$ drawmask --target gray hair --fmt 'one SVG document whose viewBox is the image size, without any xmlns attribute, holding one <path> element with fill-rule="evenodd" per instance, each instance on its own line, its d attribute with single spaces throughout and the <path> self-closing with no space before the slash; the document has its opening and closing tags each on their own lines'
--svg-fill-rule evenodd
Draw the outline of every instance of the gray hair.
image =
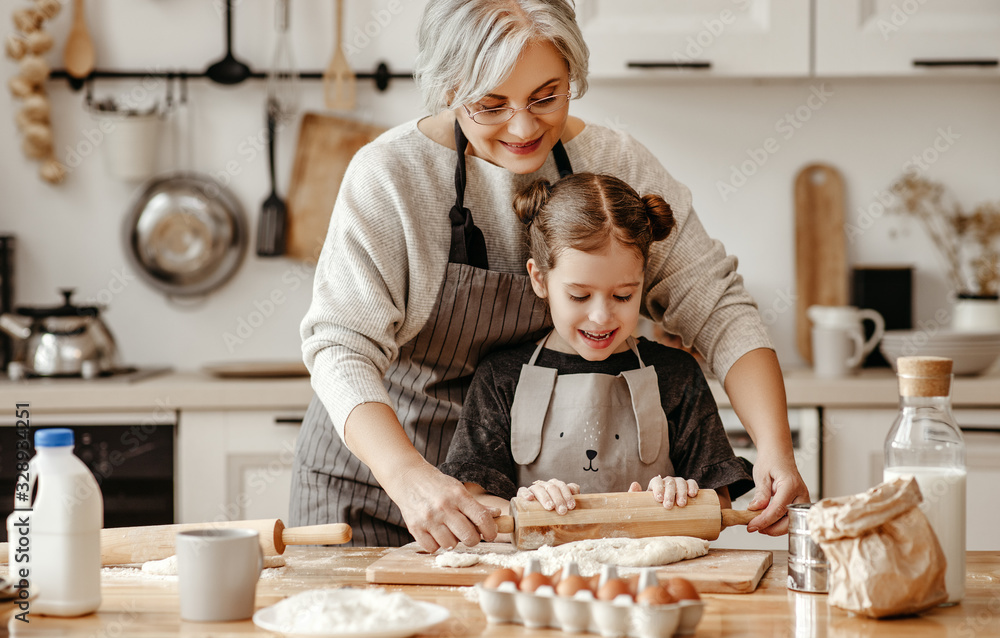
<svg viewBox="0 0 1000 638">
<path fill-rule="evenodd" d="M 432 113 L 479 100 L 506 80 L 512 71 L 522 51 L 529 43 L 540 40 L 551 42 L 567 63 L 573 96 L 578 97 L 586 93 L 589 52 L 578 25 L 572 0 L 430 0 L 425 9 L 418 32 L 418 53 L 415 65 L 415 78 L 424 98 L 425 105 Z"/>
</svg>

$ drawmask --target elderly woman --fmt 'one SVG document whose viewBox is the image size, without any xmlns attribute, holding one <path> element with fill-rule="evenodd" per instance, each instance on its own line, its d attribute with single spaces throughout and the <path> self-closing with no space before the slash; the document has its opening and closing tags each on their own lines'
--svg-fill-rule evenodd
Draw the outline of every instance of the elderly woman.
<svg viewBox="0 0 1000 638">
<path fill-rule="evenodd" d="M 414 538 L 427 551 L 496 538 L 492 515 L 458 482 L 435 469 L 445 458 L 472 372 L 485 353 L 540 337 L 552 327 L 544 303 L 535 297 L 527 276 L 523 229 L 512 211 L 513 194 L 529 181 L 583 171 L 615 175 L 642 193 L 661 193 L 675 211 L 676 231 L 651 249 L 643 294 L 643 313 L 707 357 L 759 451 L 754 477 L 758 489 L 751 508 L 763 510 L 747 528 L 771 534 L 784 534 L 786 505 L 809 497 L 794 463 L 782 377 L 766 331 L 736 269 L 736 259 L 706 233 L 692 208 L 690 191 L 674 179 L 647 149 L 626 134 L 569 116 L 570 101 L 587 91 L 587 52 L 569 0 L 429 0 L 419 30 L 417 80 L 432 115 L 391 129 L 356 154 L 345 175 L 316 272 L 312 305 L 302 323 L 303 349 L 315 392 L 298 440 L 290 519 L 295 526 L 336 521 L 351 523 L 358 545 L 400 545 Z"/>
</svg>

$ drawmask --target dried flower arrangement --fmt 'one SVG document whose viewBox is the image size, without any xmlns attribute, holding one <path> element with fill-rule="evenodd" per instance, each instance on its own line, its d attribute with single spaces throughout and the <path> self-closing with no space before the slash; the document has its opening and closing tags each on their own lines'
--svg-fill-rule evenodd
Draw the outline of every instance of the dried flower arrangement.
<svg viewBox="0 0 1000 638">
<path fill-rule="evenodd" d="M 928 234 L 946 261 L 948 278 L 957 294 L 981 297 L 996 296 L 1000 287 L 1000 248 L 997 241 L 1000 236 L 1000 202 L 989 202 L 978 205 L 969 213 L 964 212 L 961 206 L 952 200 L 943 185 L 910 172 L 902 176 L 890 187 L 897 199 L 892 211 L 914 216 L 920 220 Z"/>
</svg>

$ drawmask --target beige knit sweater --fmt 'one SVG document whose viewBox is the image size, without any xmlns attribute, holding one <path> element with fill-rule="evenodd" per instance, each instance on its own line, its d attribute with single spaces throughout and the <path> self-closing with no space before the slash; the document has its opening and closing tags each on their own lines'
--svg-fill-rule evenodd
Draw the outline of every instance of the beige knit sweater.
<svg viewBox="0 0 1000 638">
<path fill-rule="evenodd" d="M 448 213 L 455 200 L 455 152 L 432 141 L 418 130 L 415 120 L 391 129 L 355 154 L 343 180 L 316 270 L 312 303 L 301 325 L 304 360 L 312 374 L 312 385 L 342 437 L 346 417 L 359 403 L 380 402 L 392 406 L 382 378 L 403 344 L 415 337 L 429 318 L 444 277 L 449 254 L 450 226 Z M 669 238 L 652 246 L 644 290 L 643 313 L 699 350 L 722 380 L 735 360 L 753 349 L 772 346 L 752 298 L 743 287 L 735 256 L 727 256 L 721 243 L 709 237 L 691 207 L 691 191 L 675 180 L 649 151 L 626 133 L 588 123 L 582 132 L 564 144 L 575 172 L 612 173 L 643 194 L 656 193 L 664 197 L 675 213 L 676 225 Z M 541 169 L 533 175 L 517 175 L 476 157 L 467 157 L 468 176 L 465 202 L 485 236 L 491 270 L 526 274 L 523 228 L 510 207 L 515 192 L 526 183 L 542 177 L 553 181 L 559 177 L 551 155 Z"/>
</svg>

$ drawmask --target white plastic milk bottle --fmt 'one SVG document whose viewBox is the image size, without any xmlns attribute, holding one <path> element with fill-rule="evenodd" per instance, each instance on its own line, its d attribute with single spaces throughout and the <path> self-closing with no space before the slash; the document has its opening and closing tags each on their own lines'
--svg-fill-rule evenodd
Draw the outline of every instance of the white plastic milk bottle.
<svg viewBox="0 0 1000 638">
<path fill-rule="evenodd" d="M 897 362 L 900 397 L 900 412 L 886 439 L 884 481 L 902 477 L 915 477 L 923 498 L 920 508 L 927 516 L 947 559 L 945 582 L 948 595 L 947 604 L 959 603 L 964 596 L 966 573 L 966 460 L 964 439 L 951 411 L 950 394 L 952 359 L 937 357 L 900 357 Z"/>
<path fill-rule="evenodd" d="M 11 577 L 17 581 L 26 580 L 32 598 L 28 601 L 30 614 L 71 617 L 95 612 L 101 603 L 100 573 L 101 565 L 100 534 L 103 523 L 103 501 L 100 489 L 93 475 L 84 463 L 73 454 L 74 438 L 73 431 L 62 427 L 35 431 L 35 455 L 29 463 L 29 495 L 37 483 L 37 492 L 30 510 L 15 510 L 7 520 Z"/>
</svg>

